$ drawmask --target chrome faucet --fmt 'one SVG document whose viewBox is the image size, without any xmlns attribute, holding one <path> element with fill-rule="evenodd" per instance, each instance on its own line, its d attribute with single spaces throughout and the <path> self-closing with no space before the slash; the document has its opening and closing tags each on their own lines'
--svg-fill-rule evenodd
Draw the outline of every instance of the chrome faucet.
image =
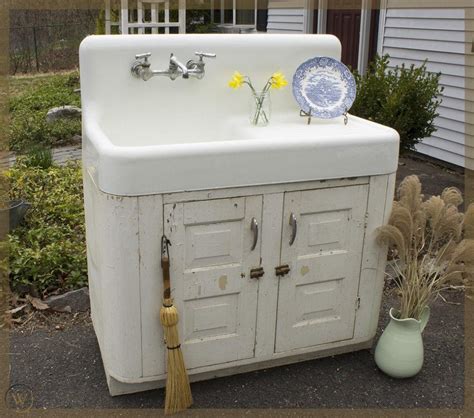
<svg viewBox="0 0 474 418">
<path fill-rule="evenodd" d="M 189 78 L 187 66 L 181 63 L 176 57 L 173 53 L 171 53 L 170 58 L 170 66 L 169 68 L 170 72 L 175 73 L 179 76 L 179 70 L 181 70 L 182 76 L 185 80 Z"/>
<path fill-rule="evenodd" d="M 181 76 L 185 79 L 187 79 L 191 76 L 198 79 L 203 79 L 205 72 L 204 70 L 205 64 L 202 57 L 215 58 L 217 54 L 198 52 L 195 53 L 199 57 L 199 61 L 192 60 L 188 61 L 186 65 L 180 62 L 172 52 L 170 56 L 169 67 L 167 70 L 153 70 L 150 68 L 151 64 L 148 59 L 152 54 L 148 52 L 149 53 L 138 54 L 135 56 L 135 60 L 131 67 L 132 75 L 145 81 L 146 81 L 155 76 L 166 76 L 173 80 Z"/>
<path fill-rule="evenodd" d="M 203 78 L 205 74 L 205 63 L 203 59 L 204 57 L 209 58 L 215 58 L 217 54 L 213 53 L 195 52 L 195 55 L 199 57 L 199 61 L 193 60 L 189 60 L 186 65 L 187 66 L 189 75 L 199 79 Z"/>
<path fill-rule="evenodd" d="M 145 81 L 149 80 L 153 76 L 152 71 L 150 68 L 151 63 L 147 60 L 152 54 L 148 52 L 149 53 L 144 53 L 135 55 L 136 61 L 132 64 L 131 71 L 134 76 L 138 78 L 142 78 Z"/>
</svg>

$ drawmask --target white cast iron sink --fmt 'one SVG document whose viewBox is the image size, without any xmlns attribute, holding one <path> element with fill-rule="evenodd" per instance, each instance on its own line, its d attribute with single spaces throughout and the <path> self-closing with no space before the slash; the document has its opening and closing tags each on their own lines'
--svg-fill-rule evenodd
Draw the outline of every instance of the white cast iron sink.
<svg viewBox="0 0 474 418">
<path fill-rule="evenodd" d="M 343 117 L 326 121 L 314 119 L 310 125 L 301 117 L 290 87 L 272 93 L 272 115 L 268 127 L 254 127 L 249 124 L 248 113 L 250 94 L 246 86 L 234 92 L 226 85 L 234 70 L 251 75 L 256 86 L 262 85 L 273 71 L 282 71 L 290 81 L 298 65 L 307 59 L 320 54 L 340 59 L 340 44 L 336 37 L 328 35 L 220 35 L 92 36 L 83 41 L 80 51 L 83 122 L 84 166 L 102 191 L 117 195 L 138 195 L 228 187 L 362 176 L 394 173 L 397 168 L 399 135 L 394 130 L 350 115 L 348 124 L 344 126 Z M 217 53 L 217 59 L 206 62 L 206 74 L 203 79 L 173 80 L 157 77 L 145 82 L 131 76 L 130 67 L 136 53 L 153 52 L 150 60 L 154 69 L 166 68 L 171 52 L 184 62 L 193 57 L 193 52 L 199 50 Z"/>
</svg>

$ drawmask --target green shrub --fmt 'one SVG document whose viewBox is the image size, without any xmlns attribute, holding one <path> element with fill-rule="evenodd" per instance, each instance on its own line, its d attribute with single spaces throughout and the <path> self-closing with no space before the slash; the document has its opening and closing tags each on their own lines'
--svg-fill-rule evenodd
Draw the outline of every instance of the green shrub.
<svg viewBox="0 0 474 418">
<path fill-rule="evenodd" d="M 198 24 L 193 26 L 193 32 L 191 33 L 217 33 L 219 32 L 218 25 L 214 23 L 205 23 L 203 24 Z"/>
<path fill-rule="evenodd" d="M 51 167 L 53 164 L 53 157 L 51 148 L 48 148 L 41 145 L 36 145 L 29 149 L 23 160 L 24 164 L 28 167 L 37 167 L 45 169 Z"/>
<path fill-rule="evenodd" d="M 25 152 L 31 147 L 37 145 L 54 146 L 68 143 L 73 136 L 81 133 L 81 120 L 77 118 L 71 119 L 60 119 L 51 123 L 46 123 L 46 115 L 49 109 L 60 106 L 69 105 L 80 106 L 80 95 L 73 90 L 79 87 L 78 73 L 58 75 L 46 78 L 40 82 L 26 87 L 24 91 L 10 98 L 10 122 L 9 145 L 10 150 L 18 152 Z"/>
<path fill-rule="evenodd" d="M 10 183 L 10 199 L 23 198 L 32 205 L 27 213 L 23 224 L 8 236 L 10 280 L 12 289 L 20 293 L 32 288 L 39 292 L 50 291 L 58 288 L 73 289 L 87 285 L 87 269 L 81 168 L 79 163 L 70 163 L 65 166 L 52 166 L 46 169 L 26 166 L 24 159 L 20 158 L 16 165 L 6 173 Z"/>
<path fill-rule="evenodd" d="M 439 96 L 443 90 L 439 85 L 440 73 L 434 74 L 426 71 L 426 61 L 421 67 L 409 66 L 397 66 L 393 69 L 388 69 L 389 56 L 385 55 L 374 60 L 366 74 L 362 76 L 356 71 L 355 76 L 357 84 L 357 97 L 351 109 L 352 114 L 392 127 L 400 133 L 400 149 L 402 153 L 409 150 L 414 150 L 416 144 L 426 137 L 430 136 L 436 129 L 434 125 L 434 119 L 438 116 L 437 109 L 440 103 Z"/>
</svg>

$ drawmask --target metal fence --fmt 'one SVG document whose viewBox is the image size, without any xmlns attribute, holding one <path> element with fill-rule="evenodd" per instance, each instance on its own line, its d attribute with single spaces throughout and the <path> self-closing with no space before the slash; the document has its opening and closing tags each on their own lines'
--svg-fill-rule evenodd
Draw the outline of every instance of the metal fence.
<svg viewBox="0 0 474 418">
<path fill-rule="evenodd" d="M 36 72 L 58 71 L 77 68 L 79 63 L 78 52 L 79 44 L 84 37 L 95 32 L 96 20 L 92 18 L 91 19 L 74 22 L 55 24 L 32 25 L 26 26 L 10 26 L 10 74 Z"/>
</svg>

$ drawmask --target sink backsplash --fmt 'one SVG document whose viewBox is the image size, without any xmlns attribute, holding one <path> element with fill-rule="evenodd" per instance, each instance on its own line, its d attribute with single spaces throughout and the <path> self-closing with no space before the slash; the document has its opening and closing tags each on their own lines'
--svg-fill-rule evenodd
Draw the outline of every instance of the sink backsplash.
<svg viewBox="0 0 474 418">
<path fill-rule="evenodd" d="M 291 80 L 298 65 L 309 58 L 322 55 L 340 59 L 341 47 L 339 40 L 331 35 L 289 35 L 267 34 L 239 35 L 235 34 L 190 34 L 186 35 L 103 35 L 87 37 L 81 44 L 80 55 L 82 99 L 87 105 L 85 112 L 93 112 L 101 125 L 124 132 L 140 132 L 154 130 L 159 135 L 161 124 L 187 124 L 194 129 L 204 129 L 219 125 L 227 118 L 241 116 L 247 119 L 250 93 L 247 88 L 235 91 L 227 86 L 234 70 L 250 76 L 256 89 L 262 87 L 273 72 L 281 70 L 289 82 L 288 87 L 280 90 L 272 96 L 272 109 L 274 114 L 287 111 L 298 113 L 298 107 L 291 92 Z M 180 78 L 173 81 L 165 77 L 155 77 L 147 81 L 133 77 L 130 69 L 136 54 L 151 52 L 151 69 L 163 69 L 168 67 L 171 52 L 183 63 L 195 58 L 195 50 L 216 53 L 217 58 L 206 60 L 204 79 Z"/>
</svg>

